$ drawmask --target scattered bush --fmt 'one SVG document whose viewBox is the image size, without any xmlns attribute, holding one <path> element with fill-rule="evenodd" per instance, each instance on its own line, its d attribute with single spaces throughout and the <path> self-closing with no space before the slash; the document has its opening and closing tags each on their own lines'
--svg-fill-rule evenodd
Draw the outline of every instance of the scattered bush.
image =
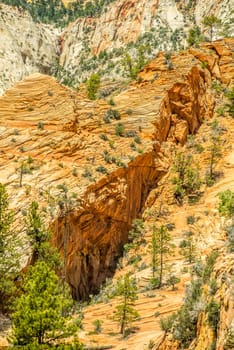
<svg viewBox="0 0 234 350">
<path fill-rule="evenodd" d="M 217 330 L 217 327 L 219 320 L 220 306 L 213 298 L 207 306 L 206 311 L 208 314 L 208 322 L 210 327 L 215 331 Z"/>
<path fill-rule="evenodd" d="M 38 129 L 43 130 L 44 129 L 44 125 L 43 122 L 39 121 L 37 125 Z"/>
<path fill-rule="evenodd" d="M 98 319 L 97 319 L 93 321 L 94 329 L 94 333 L 97 334 L 101 333 L 102 331 L 102 325 L 103 321 Z"/>
<path fill-rule="evenodd" d="M 108 141 L 108 138 L 106 134 L 101 134 L 99 135 L 100 139 L 102 139 L 104 141 Z"/>
<path fill-rule="evenodd" d="M 103 166 L 98 166 L 96 169 L 96 171 L 102 173 L 103 174 L 107 174 L 108 173 L 107 169 Z"/>
<path fill-rule="evenodd" d="M 94 100 L 96 99 L 96 95 L 100 86 L 100 76 L 98 74 L 94 73 L 93 73 L 88 80 L 87 79 L 86 86 L 87 90 L 89 99 Z"/>
<path fill-rule="evenodd" d="M 115 132 L 117 136 L 119 136 L 123 137 L 124 135 L 124 125 L 120 123 L 118 124 L 117 125 L 115 129 Z"/>
</svg>

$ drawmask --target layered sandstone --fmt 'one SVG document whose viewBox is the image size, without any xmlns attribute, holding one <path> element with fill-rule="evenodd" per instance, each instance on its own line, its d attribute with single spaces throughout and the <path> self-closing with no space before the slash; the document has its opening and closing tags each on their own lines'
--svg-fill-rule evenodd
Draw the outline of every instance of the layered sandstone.
<svg viewBox="0 0 234 350">
<path fill-rule="evenodd" d="M 94 291 L 105 278 L 108 271 L 114 268 L 122 246 L 127 239 L 127 235 L 132 219 L 140 215 L 148 194 L 168 168 L 167 156 L 161 145 L 167 140 L 184 143 L 188 132 L 195 132 L 203 119 L 210 118 L 213 110 L 213 100 L 209 87 L 211 83 L 211 76 L 208 70 L 202 68 L 200 62 L 186 51 L 177 56 L 172 56 L 173 70 L 168 70 L 162 54 L 141 73 L 141 83 L 135 83 L 127 90 L 114 97 L 116 105 L 114 109 L 119 111 L 122 120 L 114 120 L 106 124 L 103 118 L 109 108 L 105 101 L 90 101 L 66 88 L 61 86 L 52 78 L 36 74 L 19 83 L 5 94 L 0 100 L 2 152 L 2 181 L 12 188 L 19 187 L 19 169 L 21 163 L 27 161 L 28 156 L 32 157 L 37 165 L 37 169 L 23 176 L 24 187 L 18 188 L 15 203 L 19 209 L 19 203 L 28 203 L 31 198 L 24 195 L 27 187 L 32 196 L 42 202 L 39 194 L 51 190 L 54 195 L 58 195 L 57 185 L 66 181 L 70 194 L 75 193 L 80 201 L 80 207 L 76 207 L 68 217 L 70 232 L 67 257 L 68 271 L 68 280 L 76 297 L 86 296 L 90 291 Z M 55 221 L 55 241 L 62 251 L 63 233 L 63 217 Z M 121 137 L 116 135 L 116 127 L 120 122 L 124 128 L 124 134 L 131 137 Z M 137 134 L 141 143 L 131 147 L 133 141 Z M 98 171 L 99 166 L 105 166 L 106 175 Z M 231 41 L 225 45 L 228 52 Z M 100 134 L 105 134 L 108 140 L 104 139 Z M 212 50 L 210 55 L 216 55 Z"/>
<path fill-rule="evenodd" d="M 102 76 L 109 80 L 113 78 L 120 81 L 125 74 L 121 61 L 126 50 L 135 59 L 137 55 L 137 47 L 144 45 L 146 58 L 151 59 L 161 50 L 180 50 L 187 46 L 186 38 L 189 30 L 195 24 L 199 25 L 207 38 L 209 37 L 208 30 L 202 24 L 202 19 L 208 14 L 214 15 L 221 19 L 224 25 L 229 25 L 228 35 L 232 35 L 234 30 L 231 17 L 232 1 L 226 0 L 218 1 L 214 0 L 193 2 L 169 0 L 141 0 L 137 1 L 129 0 L 121 0 L 112 2 L 104 8 L 100 17 L 95 17 L 80 18 L 66 27 L 57 29 L 52 25 L 47 25 L 33 22 L 31 16 L 20 8 L 0 4 L 0 28 L 1 32 L 0 53 L 0 95 L 16 82 L 35 72 L 50 74 L 59 61 L 61 65 L 65 70 L 62 74 L 66 75 L 68 71 L 73 78 L 75 85 L 95 71 L 101 71 Z M 214 30 L 214 39 L 221 37 L 220 30 Z M 99 59 L 99 55 L 107 52 L 107 56 L 104 55 L 104 59 Z"/>
<path fill-rule="evenodd" d="M 114 97 L 115 106 L 110 108 L 118 111 L 121 119 L 111 119 L 108 124 L 105 117 L 110 107 L 105 100 L 90 101 L 84 96 L 58 84 L 55 79 L 45 75 L 35 74 L 17 84 L 0 98 L 0 120 L 1 144 L 0 181 L 6 185 L 11 198 L 12 206 L 16 209 L 18 221 L 22 226 L 24 211 L 32 200 L 37 200 L 47 215 L 54 233 L 54 244 L 58 246 L 63 257 L 64 241 L 66 245 L 67 278 L 75 298 L 85 298 L 96 291 L 105 278 L 112 275 L 123 246 L 127 239 L 132 220 L 144 214 L 148 221 L 147 239 L 150 240 L 152 226 L 160 192 L 165 190 L 163 200 L 173 203 L 173 195 L 165 184 L 174 148 L 178 145 L 184 145 L 188 134 L 197 132 L 201 128 L 209 127 L 203 121 L 209 121 L 213 114 L 215 103 L 215 92 L 211 90 L 212 79 L 216 79 L 218 75 L 229 86 L 233 78 L 233 40 L 229 39 L 222 42 L 205 45 L 202 50 L 186 51 L 171 56 L 172 69 L 168 69 L 164 54 L 159 54 L 139 75 L 139 80 Z M 169 290 L 158 293 L 154 296 L 141 294 L 137 304 L 142 313 L 146 312 L 144 322 L 137 323 L 142 332 L 128 339 L 126 343 L 130 348 L 141 350 L 150 339 L 161 339 L 163 335 L 158 324 L 154 325 L 153 321 L 158 307 L 161 314 L 166 314 L 178 308 L 182 303 L 184 284 L 190 277 L 185 273 L 179 286 L 179 295 Z M 199 250 L 205 255 L 212 246 L 221 245 L 220 230 L 214 231 L 220 224 L 220 219 L 215 216 L 213 209 L 220 188 L 214 187 L 203 204 L 199 203 L 195 208 L 183 208 L 180 212 L 174 203 L 174 211 L 168 219 L 177 225 L 172 237 L 177 244 L 186 223 L 186 215 L 195 214 L 203 219 L 196 223 Z M 58 204 L 61 200 L 61 190 L 56 187 L 65 183 L 68 189 L 68 195 L 71 202 L 66 217 Z M 140 286 L 144 287 L 151 276 L 151 271 L 150 267 L 139 273 Z M 20 185 L 20 168 L 22 163 L 28 164 L 28 156 L 33 167 L 23 175 L 22 187 Z M 222 189 L 230 185 L 227 179 L 232 179 L 230 167 L 222 184 Z M 89 318 L 98 318 L 103 312 L 103 304 L 92 317 L 87 313 L 87 325 Z M 106 317 L 112 312 L 116 301 L 106 307 Z M 180 270 L 182 266 L 181 257 L 178 257 L 174 268 Z M 115 131 L 120 122 L 124 128 L 122 136 Z M 117 349 L 121 349 L 123 345 L 116 336 L 114 341 Z M 100 340 L 100 344 L 108 344 L 108 333 Z M 207 221 L 207 207 L 213 213 Z M 151 215 L 147 214 L 147 207 L 152 207 Z M 117 326 L 109 325 L 109 333 L 113 327 L 117 332 Z M 202 64 L 203 60 L 208 61 L 207 65 Z M 226 138 L 231 139 L 231 131 Z M 88 334 L 83 334 L 86 342 Z M 229 160 L 231 168 L 234 161 Z M 170 257 L 169 261 L 173 262 L 174 257 Z M 149 264 L 149 255 L 145 261 Z M 206 234 L 202 234 L 205 226 Z M 173 210 L 168 208 L 169 213 Z"/>
<path fill-rule="evenodd" d="M 108 77 L 111 70 L 111 75 L 118 79 L 121 69 L 121 64 L 116 70 L 116 64 L 119 63 L 118 50 L 125 50 L 135 56 L 134 44 L 141 38 L 145 38 L 141 43 L 152 50 L 151 58 L 160 50 L 171 50 L 180 49 L 187 45 L 186 38 L 189 29 L 196 24 L 201 27 L 207 37 L 209 37 L 208 31 L 202 24 L 203 18 L 208 14 L 214 15 L 221 19 L 223 23 L 229 23 L 229 19 L 232 6 L 231 2 L 227 0 L 218 2 L 214 1 L 199 1 L 194 4 L 189 5 L 186 1 L 144 0 L 137 1 L 129 0 L 113 1 L 101 15 L 99 18 L 89 18 L 77 19 L 74 23 L 67 27 L 62 35 L 63 44 L 60 59 L 60 63 L 66 68 L 76 72 L 79 76 L 84 77 L 88 75 L 90 68 L 80 69 L 84 62 L 87 62 L 86 67 L 93 67 L 93 70 L 101 69 L 100 64 L 96 65 L 96 61 L 91 59 L 95 55 L 97 56 L 104 51 L 112 52 L 112 56 L 108 58 L 108 63 L 101 62 L 105 77 Z M 109 61 L 114 63 L 113 69 L 109 70 L 108 65 Z M 234 32 L 233 24 L 230 20 L 230 34 Z M 215 38 L 219 37 L 218 31 L 215 31 Z"/>
</svg>

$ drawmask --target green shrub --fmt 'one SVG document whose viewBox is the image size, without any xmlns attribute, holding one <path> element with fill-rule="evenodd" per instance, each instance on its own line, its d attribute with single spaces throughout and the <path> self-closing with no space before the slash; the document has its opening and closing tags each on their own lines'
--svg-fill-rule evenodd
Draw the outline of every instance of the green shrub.
<svg viewBox="0 0 234 350">
<path fill-rule="evenodd" d="M 109 105 L 114 106 L 115 106 L 115 103 L 113 99 L 111 98 L 109 101 Z"/>
<path fill-rule="evenodd" d="M 130 130 L 126 132 L 124 136 L 127 137 L 135 137 L 136 136 L 136 132 L 134 130 Z"/>
<path fill-rule="evenodd" d="M 121 118 L 120 114 L 118 110 L 109 109 L 108 111 L 107 109 L 106 116 L 107 118 L 115 120 L 120 120 Z"/>
<path fill-rule="evenodd" d="M 89 99 L 94 100 L 96 99 L 96 95 L 100 86 L 100 76 L 98 74 L 94 73 L 93 73 L 88 80 L 87 79 L 86 86 L 87 90 Z"/>
<path fill-rule="evenodd" d="M 208 314 L 208 323 L 210 327 L 216 331 L 217 330 L 217 326 L 219 321 L 220 310 L 220 306 L 213 298 L 207 306 L 206 311 Z"/>
<path fill-rule="evenodd" d="M 94 326 L 94 333 L 97 334 L 101 333 L 102 331 L 102 325 L 103 321 L 98 319 L 97 319 L 92 322 Z"/>
<path fill-rule="evenodd" d="M 43 130 L 44 129 L 44 125 L 43 122 L 39 121 L 37 125 L 38 127 L 38 129 Z"/>
<path fill-rule="evenodd" d="M 115 133 L 118 137 L 119 136 L 123 137 L 124 135 L 124 125 L 120 123 L 118 123 L 115 129 Z"/>
<path fill-rule="evenodd" d="M 72 175 L 76 177 L 78 176 L 78 173 L 77 168 L 73 168 Z"/>
<path fill-rule="evenodd" d="M 187 224 L 190 224 L 191 225 L 195 223 L 195 216 L 193 215 L 189 215 L 191 216 L 188 216 L 186 220 L 187 220 Z"/>
<path fill-rule="evenodd" d="M 100 134 L 99 137 L 104 141 L 108 141 L 108 138 L 106 134 Z"/>
<path fill-rule="evenodd" d="M 98 166 L 96 169 L 96 171 L 101 173 L 106 174 L 108 173 L 107 169 L 103 166 Z"/>
</svg>

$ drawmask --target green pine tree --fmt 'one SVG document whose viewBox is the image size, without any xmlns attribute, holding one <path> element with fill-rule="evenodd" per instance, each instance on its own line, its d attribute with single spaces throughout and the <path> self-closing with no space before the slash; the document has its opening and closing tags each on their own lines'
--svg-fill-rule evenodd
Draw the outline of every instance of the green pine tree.
<svg viewBox="0 0 234 350">
<path fill-rule="evenodd" d="M 132 278 L 131 278 L 129 274 L 126 274 L 123 278 L 123 279 L 118 281 L 117 288 L 117 294 L 121 296 L 122 298 L 121 302 L 116 308 L 115 314 L 113 318 L 115 320 L 119 323 L 120 327 L 120 333 L 124 336 L 126 336 L 126 331 L 133 321 L 135 321 L 139 316 L 138 312 L 134 309 L 134 304 L 137 298 L 137 294 L 136 281 Z"/>
<path fill-rule="evenodd" d="M 196 257 L 196 247 L 194 241 L 194 236 L 192 231 L 188 231 L 183 235 L 185 235 L 185 239 L 181 241 L 180 246 L 179 246 L 181 250 L 181 254 L 187 259 L 190 264 L 194 262 Z"/>
<path fill-rule="evenodd" d="M 51 246 L 50 242 L 52 234 L 46 227 L 44 220 L 43 212 L 39 210 L 39 206 L 37 202 L 33 201 L 29 208 L 28 215 L 26 221 L 26 231 L 31 240 L 31 243 L 33 247 L 33 252 L 31 262 L 33 264 L 38 260 L 43 260 L 47 262 L 51 267 L 56 267 L 60 266 L 60 261 L 58 253 L 56 249 Z"/>
<path fill-rule="evenodd" d="M 189 45 L 190 46 L 194 45 L 197 46 L 203 39 L 200 28 L 197 26 L 195 26 L 189 30 L 189 32 L 188 36 L 187 41 Z"/>
<path fill-rule="evenodd" d="M 193 163 L 193 159 L 192 155 L 188 154 L 184 154 L 180 152 L 176 155 L 173 166 L 173 169 L 177 175 L 172 179 L 172 183 L 176 186 L 174 186 L 174 195 L 180 204 L 183 202 L 183 198 L 187 195 L 193 198 L 194 196 L 198 198 L 199 196 L 199 191 L 201 184 L 200 176 L 197 167 L 195 167 Z"/>
<path fill-rule="evenodd" d="M 98 90 L 99 90 L 100 86 L 100 77 L 97 73 L 93 73 L 88 80 L 87 79 L 86 86 L 87 90 L 89 99 L 94 100 L 96 99 Z"/>
<path fill-rule="evenodd" d="M 211 127 L 210 140 L 210 144 L 208 148 L 209 155 L 208 158 L 209 163 L 208 166 L 208 170 L 206 176 L 206 184 L 210 186 L 214 184 L 215 178 L 216 177 L 215 168 L 218 161 L 221 158 L 222 154 L 221 144 L 220 133 L 220 129 L 217 120 L 214 120 Z"/>
<path fill-rule="evenodd" d="M 62 294 L 62 287 L 58 278 L 56 275 L 44 261 L 38 261 L 35 265 L 31 267 L 23 285 L 24 294 L 17 299 L 16 299 L 14 312 L 12 316 L 13 326 L 13 333 L 12 342 L 16 345 L 31 345 L 50 344 L 55 341 L 72 335 L 77 330 L 77 326 L 70 319 L 70 314 L 73 303 L 71 296 Z"/>
<path fill-rule="evenodd" d="M 166 226 L 162 225 L 157 229 L 154 225 L 153 227 L 153 231 L 151 245 L 152 263 L 151 261 L 153 276 L 152 275 L 154 281 L 155 280 L 154 286 L 158 288 L 161 288 L 163 280 L 165 268 L 165 260 L 166 256 L 171 252 L 172 243 L 171 245 L 171 237 Z"/>
<path fill-rule="evenodd" d="M 220 19 L 213 15 L 209 16 L 206 16 L 203 21 L 203 25 L 209 29 L 210 33 L 210 40 L 212 43 L 214 31 L 215 29 L 220 27 L 222 23 Z"/>
<path fill-rule="evenodd" d="M 220 200 L 218 209 L 220 214 L 223 215 L 228 218 L 233 218 L 234 220 L 234 192 L 229 189 L 228 190 L 221 192 L 218 194 Z"/>
<path fill-rule="evenodd" d="M 18 254 L 19 243 L 17 237 L 17 232 L 11 228 L 14 220 L 14 215 L 13 211 L 9 209 L 9 201 L 5 186 L 0 183 L 0 310 L 5 311 L 8 309 L 11 297 L 13 296 L 16 290 L 14 280 L 16 278 L 19 271 L 19 252 Z"/>
</svg>

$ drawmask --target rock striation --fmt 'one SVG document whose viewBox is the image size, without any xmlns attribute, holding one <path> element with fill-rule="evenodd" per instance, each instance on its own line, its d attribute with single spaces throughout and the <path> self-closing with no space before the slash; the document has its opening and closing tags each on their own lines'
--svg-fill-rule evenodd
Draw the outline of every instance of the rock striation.
<svg viewBox="0 0 234 350">
<path fill-rule="evenodd" d="M 60 58 L 61 65 L 83 77 L 87 76 L 90 70 L 100 70 L 100 67 L 92 57 L 97 57 L 105 51 L 109 52 L 108 63 L 102 62 L 104 76 L 108 77 L 111 70 L 111 75 L 117 79 L 121 70 L 121 65 L 115 68 L 123 51 L 129 52 L 134 58 L 136 55 L 136 48 L 140 45 L 144 45 L 152 51 L 151 58 L 160 50 L 166 51 L 180 49 L 187 45 L 186 39 L 189 29 L 195 24 L 199 26 L 208 38 L 209 33 L 202 23 L 203 18 L 208 14 L 213 14 L 222 20 L 223 24 L 228 24 L 232 7 L 231 2 L 227 0 L 219 1 L 206 1 L 208 2 L 199 1 L 194 4 L 192 2 L 169 0 L 142 0 L 138 1 L 130 0 L 113 1 L 103 12 L 99 18 L 88 18 L 78 19 L 64 30 L 62 37 L 62 50 Z M 232 34 L 234 30 L 232 21 L 231 20 L 229 30 Z M 110 70 L 108 64 L 110 61 L 114 63 L 113 67 L 114 69 Z M 217 30 L 214 37 L 219 38 Z"/>
<path fill-rule="evenodd" d="M 132 221 L 142 213 L 149 191 L 156 187 L 159 180 L 167 171 L 169 163 L 165 142 L 184 144 L 188 133 L 195 133 L 203 120 L 212 117 L 214 102 L 210 88 L 212 72 L 202 66 L 201 62 L 189 50 L 171 57 L 173 69 L 169 70 L 165 64 L 165 58 L 162 53 L 140 73 L 138 81 L 114 98 L 116 106 L 112 108 L 103 100 L 89 101 L 80 94 L 58 84 L 55 79 L 45 75 L 35 74 L 18 83 L 0 98 L 0 118 L 2 154 L 1 171 L 1 181 L 8 185 L 20 218 L 22 202 L 26 208 L 32 195 L 55 216 L 53 227 L 54 233 L 54 242 L 59 248 L 62 254 L 64 246 L 64 216 L 58 213 L 59 191 L 56 186 L 66 182 L 70 196 L 75 200 L 66 218 L 69 235 L 67 239 L 67 279 L 76 298 L 84 298 L 96 291 L 98 287 L 114 270 L 123 245 L 127 240 L 128 231 Z M 223 55 L 217 56 L 215 46 L 208 46 L 206 60 L 217 59 L 228 64 L 234 41 L 230 39 L 218 44 L 223 47 Z M 31 172 L 23 175 L 23 186 L 19 188 L 19 174 L 20 164 L 27 161 L 28 156 L 33 159 L 35 166 Z M 112 118 L 107 123 L 106 116 L 114 109 L 119 112 L 117 119 Z M 49 194 L 54 198 L 54 202 L 48 205 Z"/>
</svg>

